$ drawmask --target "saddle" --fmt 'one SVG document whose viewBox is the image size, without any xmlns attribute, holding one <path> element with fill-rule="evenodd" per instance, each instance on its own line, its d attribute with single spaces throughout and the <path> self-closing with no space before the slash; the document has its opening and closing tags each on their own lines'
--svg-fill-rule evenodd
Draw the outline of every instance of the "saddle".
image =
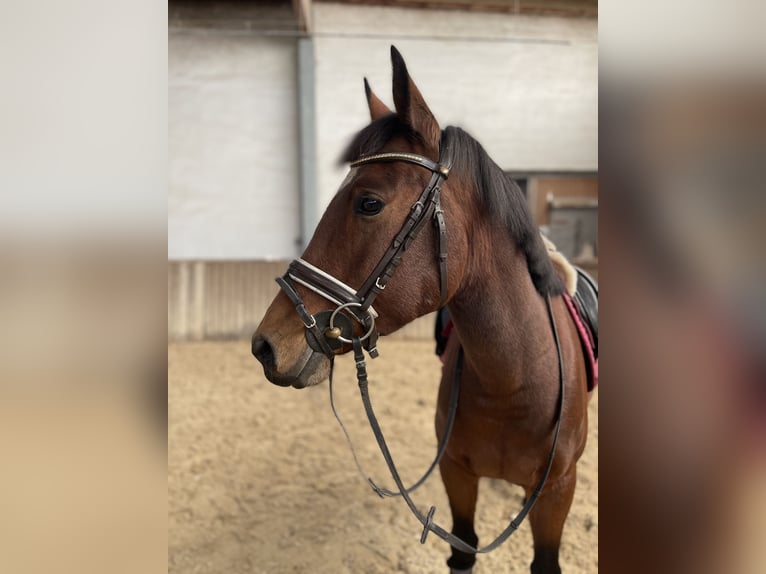
<svg viewBox="0 0 766 574">
<path fill-rule="evenodd" d="M 577 328 L 585 356 L 588 373 L 588 391 L 593 390 L 598 383 L 598 287 L 596 282 L 582 269 L 570 263 L 567 259 L 545 235 L 541 233 L 541 237 L 546 247 L 550 260 L 563 283 L 566 291 L 562 296 Z"/>
</svg>

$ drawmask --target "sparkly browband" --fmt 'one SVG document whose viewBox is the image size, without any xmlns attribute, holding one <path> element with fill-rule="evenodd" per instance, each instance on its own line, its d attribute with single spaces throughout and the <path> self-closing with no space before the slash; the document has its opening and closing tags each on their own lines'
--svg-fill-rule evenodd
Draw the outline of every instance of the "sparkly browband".
<svg viewBox="0 0 766 574">
<path fill-rule="evenodd" d="M 349 164 L 353 168 L 368 163 L 392 161 L 404 161 L 422 166 L 431 171 L 439 174 L 446 179 L 449 173 L 449 167 L 433 161 L 423 156 L 409 153 L 404 153 L 388 152 L 364 156 Z"/>
</svg>

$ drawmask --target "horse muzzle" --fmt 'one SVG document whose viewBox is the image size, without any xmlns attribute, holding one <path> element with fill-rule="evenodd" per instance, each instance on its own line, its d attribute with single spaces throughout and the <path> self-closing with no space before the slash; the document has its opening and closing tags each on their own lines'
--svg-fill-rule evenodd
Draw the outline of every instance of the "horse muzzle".
<svg viewBox="0 0 766 574">
<path fill-rule="evenodd" d="M 316 385 L 326 378 L 329 372 L 330 361 L 324 354 L 314 351 L 311 347 L 307 346 L 296 362 L 285 371 L 279 371 L 274 347 L 268 338 L 256 332 L 252 339 L 252 352 L 255 357 L 262 365 L 265 377 L 272 383 L 278 386 L 285 387 L 291 386 L 298 389 Z"/>
</svg>

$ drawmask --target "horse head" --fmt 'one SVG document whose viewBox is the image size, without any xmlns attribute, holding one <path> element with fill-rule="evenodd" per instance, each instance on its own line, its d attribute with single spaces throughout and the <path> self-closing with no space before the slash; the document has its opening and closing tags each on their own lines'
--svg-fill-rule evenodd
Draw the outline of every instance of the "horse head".
<svg viewBox="0 0 766 574">
<path fill-rule="evenodd" d="M 290 266 L 297 272 L 280 283 L 289 282 L 275 298 L 252 338 L 252 352 L 263 365 L 265 376 L 274 384 L 299 388 L 320 383 L 329 373 L 332 356 L 351 350 L 349 336 L 363 337 L 368 330 L 384 335 L 393 332 L 416 318 L 436 310 L 456 289 L 468 246 L 464 223 L 471 215 L 458 208 L 458 181 L 447 180 L 448 166 L 438 163 L 443 156 L 442 131 L 410 75 L 400 53 L 392 46 L 394 112 L 372 92 L 365 78 L 365 90 L 372 122 L 355 136 L 342 158 L 353 166 L 322 217 L 304 254 Z M 328 351 L 324 341 L 311 343 L 328 331 L 328 313 L 343 304 L 346 290 L 350 300 L 359 300 L 340 311 L 352 320 L 345 323 L 348 333 Z M 416 233 L 408 234 L 401 250 L 393 247 L 413 215 L 418 217 Z M 317 317 L 324 317 L 323 331 L 314 337 L 308 330 Z M 314 287 L 311 280 L 327 283 L 329 278 L 334 296 Z M 396 273 L 382 264 L 389 255 Z M 446 264 L 446 243 L 449 242 L 449 268 Z M 444 225 L 444 212 L 448 213 L 449 229 Z M 418 201 L 429 203 L 418 209 Z"/>
</svg>

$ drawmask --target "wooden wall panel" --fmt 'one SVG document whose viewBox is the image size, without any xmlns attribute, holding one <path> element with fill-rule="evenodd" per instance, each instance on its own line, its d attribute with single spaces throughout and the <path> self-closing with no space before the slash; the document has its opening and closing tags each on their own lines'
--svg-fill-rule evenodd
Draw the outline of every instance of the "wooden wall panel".
<svg viewBox="0 0 766 574">
<path fill-rule="evenodd" d="M 288 261 L 263 262 L 259 261 L 213 262 L 185 261 L 168 263 L 168 337 L 172 340 L 249 339 L 278 291 L 274 278 L 285 272 Z M 429 315 L 414 322 L 391 336 L 395 338 L 420 339 L 432 337 L 434 316 Z"/>
<path fill-rule="evenodd" d="M 527 190 L 530 204 L 536 224 L 540 225 L 549 223 L 548 219 L 547 198 L 548 193 L 552 193 L 557 199 L 580 198 L 598 199 L 598 176 L 585 175 L 587 176 L 533 176 L 529 178 Z"/>
</svg>

